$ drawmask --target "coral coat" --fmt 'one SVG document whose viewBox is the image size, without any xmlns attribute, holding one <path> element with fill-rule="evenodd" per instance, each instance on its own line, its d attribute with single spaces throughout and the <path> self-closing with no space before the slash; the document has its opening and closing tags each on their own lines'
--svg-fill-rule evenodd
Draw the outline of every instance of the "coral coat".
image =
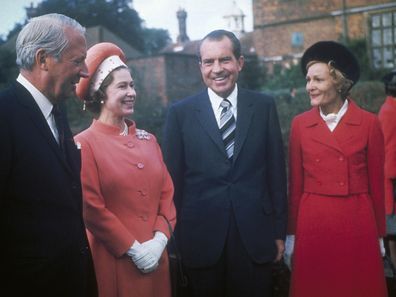
<svg viewBox="0 0 396 297">
<path fill-rule="evenodd" d="M 396 213 L 394 200 L 393 193 L 393 187 L 392 180 L 396 179 L 396 98 L 388 96 L 385 101 L 380 110 L 378 116 L 381 124 L 385 142 L 385 204 L 386 214 L 392 214 Z"/>
<path fill-rule="evenodd" d="M 174 225 L 176 218 L 175 208 L 173 202 L 173 184 L 163 161 L 161 152 L 154 136 L 150 134 L 146 137 L 138 137 L 142 130 L 137 130 L 133 122 L 128 122 L 129 130 L 129 136 L 119 136 L 119 127 L 109 126 L 95 120 L 91 127 L 76 136 L 76 142 L 80 143 L 82 155 L 82 178 L 84 202 L 84 216 L 93 255 L 99 290 L 99 297 L 158 297 L 170 296 L 170 280 L 167 253 L 163 252 L 158 269 L 150 274 L 142 274 L 129 257 L 125 254 L 135 240 L 143 242 L 152 238 L 155 231 L 159 230 L 169 237 L 169 230 L 163 215 Z"/>
<path fill-rule="evenodd" d="M 385 217 L 383 191 L 384 144 L 380 124 L 375 116 L 357 107 L 351 100 L 348 110 L 332 133 L 320 116 L 318 108 L 314 108 L 296 117 L 292 123 L 289 151 L 290 177 L 290 210 L 289 233 L 296 235 L 290 296 L 297 297 L 317 296 L 326 297 L 381 297 L 386 296 L 386 285 L 377 237 L 385 236 Z"/>
</svg>

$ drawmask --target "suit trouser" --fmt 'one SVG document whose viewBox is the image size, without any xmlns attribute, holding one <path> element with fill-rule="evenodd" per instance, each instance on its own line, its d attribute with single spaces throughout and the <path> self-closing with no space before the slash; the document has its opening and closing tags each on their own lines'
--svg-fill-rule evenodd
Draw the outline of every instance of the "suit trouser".
<svg viewBox="0 0 396 297">
<path fill-rule="evenodd" d="M 191 268 L 187 267 L 187 271 L 193 292 L 192 296 L 197 297 L 268 297 L 272 296 L 272 263 L 257 264 L 252 261 L 243 245 L 233 214 L 230 214 L 230 220 L 229 229 L 224 249 L 218 262 L 213 266 L 201 268 Z"/>
</svg>

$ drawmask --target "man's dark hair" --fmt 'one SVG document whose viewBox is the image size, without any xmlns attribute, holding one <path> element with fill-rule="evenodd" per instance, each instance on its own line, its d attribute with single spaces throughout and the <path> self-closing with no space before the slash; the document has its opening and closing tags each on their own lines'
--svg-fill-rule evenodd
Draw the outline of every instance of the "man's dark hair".
<svg viewBox="0 0 396 297">
<path fill-rule="evenodd" d="M 201 58 L 200 51 L 202 43 L 206 40 L 212 40 L 219 41 L 226 37 L 231 41 L 233 49 L 233 53 L 236 59 L 238 59 L 241 55 L 241 45 L 239 39 L 232 32 L 225 30 L 219 29 L 221 30 L 215 30 L 206 35 L 199 43 L 197 57 L 198 55 L 199 62 L 201 62 Z"/>
</svg>

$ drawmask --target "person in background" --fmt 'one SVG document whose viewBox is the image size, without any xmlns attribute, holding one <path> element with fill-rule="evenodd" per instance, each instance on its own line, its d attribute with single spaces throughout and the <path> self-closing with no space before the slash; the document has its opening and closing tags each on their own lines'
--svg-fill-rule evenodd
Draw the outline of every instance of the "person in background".
<svg viewBox="0 0 396 297">
<path fill-rule="evenodd" d="M 75 20 L 60 14 L 48 14 L 30 19 L 18 35 L 16 42 L 16 61 L 20 71 L 16 82 L 9 88 L 0 93 L 0 134 L 2 138 L 0 144 L 0 234 L 2 241 L 0 245 L 0 295 L 10 297 L 28 296 L 33 297 L 76 297 L 97 296 L 97 290 L 91 255 L 82 216 L 82 197 L 80 177 L 80 155 L 74 143 L 65 113 L 60 107 L 65 100 L 75 95 L 75 86 L 81 78 L 87 77 L 85 29 Z"/>
<path fill-rule="evenodd" d="M 214 30 L 201 40 L 199 47 L 199 60 L 202 77 L 207 88 L 200 93 L 177 102 L 170 107 L 167 117 L 163 142 L 164 156 L 175 185 L 175 200 L 178 216 L 178 223 L 176 229 L 176 240 L 180 247 L 181 256 L 185 264 L 194 296 L 210 297 L 235 296 L 245 297 L 272 296 L 272 283 L 271 270 L 273 261 L 280 260 L 283 255 L 287 221 L 286 178 L 282 139 L 274 100 L 270 96 L 240 88 L 237 84 L 238 76 L 244 64 L 240 43 L 233 33 L 223 30 Z"/>
<path fill-rule="evenodd" d="M 163 160 L 159 146 L 154 135 L 137 128 L 135 122 L 127 119 L 133 113 L 136 99 L 135 84 L 126 63 L 125 55 L 119 47 L 111 43 L 99 43 L 89 49 L 86 61 L 90 76 L 81 80 L 77 87 L 77 94 L 85 103 L 87 108 L 98 116 L 90 127 L 75 137 L 76 143 L 81 147 L 82 157 L 82 177 L 84 208 L 84 218 L 93 255 L 99 290 L 99 297 L 170 297 L 171 293 L 168 259 L 165 249 L 170 233 L 169 227 L 174 228 L 176 216 L 173 200 L 173 184 Z"/>
<path fill-rule="evenodd" d="M 313 109 L 296 116 L 292 121 L 289 146 L 289 204 L 289 235 L 286 242 L 286 260 L 292 256 L 292 268 L 290 297 L 320 296 L 325 297 L 385 297 L 387 293 L 382 259 L 383 245 L 379 244 L 379 239 L 385 235 L 384 187 L 384 141 L 380 125 L 376 116 L 359 108 L 349 96 L 349 91 L 359 78 L 359 65 L 354 55 L 345 46 L 333 41 L 320 41 L 311 46 L 304 52 L 301 62 L 302 71 L 306 78 L 306 88 Z"/>
<path fill-rule="evenodd" d="M 396 191 L 396 69 L 384 76 L 382 80 L 385 86 L 386 99 L 379 112 L 378 117 L 380 121 L 385 141 L 385 201 L 386 219 L 389 249 L 390 254 L 393 265 L 396 265 L 396 211 L 395 207 Z"/>
</svg>

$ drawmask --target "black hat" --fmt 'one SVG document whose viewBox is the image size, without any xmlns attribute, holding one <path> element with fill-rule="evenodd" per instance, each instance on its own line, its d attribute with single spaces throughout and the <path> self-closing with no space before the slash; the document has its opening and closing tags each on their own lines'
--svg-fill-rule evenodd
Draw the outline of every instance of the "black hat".
<svg viewBox="0 0 396 297">
<path fill-rule="evenodd" d="M 386 85 L 387 85 L 391 84 L 396 86 L 396 69 L 392 70 L 389 74 L 388 72 L 382 79 L 382 82 Z"/>
<path fill-rule="evenodd" d="M 355 84 L 359 80 L 360 72 L 360 68 L 358 62 L 356 58 L 351 51 L 341 44 L 333 41 L 321 41 L 314 44 L 305 51 L 301 60 L 301 66 L 304 77 L 307 73 L 306 65 L 311 61 L 317 61 L 327 63 L 330 61 L 334 61 L 334 64 L 332 64 L 335 68 L 343 73 L 347 79 L 351 80 Z"/>
<path fill-rule="evenodd" d="M 385 87 L 385 91 L 386 95 L 390 95 L 394 97 L 396 96 L 396 68 L 389 73 L 385 75 L 382 79 L 383 84 L 384 82 Z"/>
</svg>

